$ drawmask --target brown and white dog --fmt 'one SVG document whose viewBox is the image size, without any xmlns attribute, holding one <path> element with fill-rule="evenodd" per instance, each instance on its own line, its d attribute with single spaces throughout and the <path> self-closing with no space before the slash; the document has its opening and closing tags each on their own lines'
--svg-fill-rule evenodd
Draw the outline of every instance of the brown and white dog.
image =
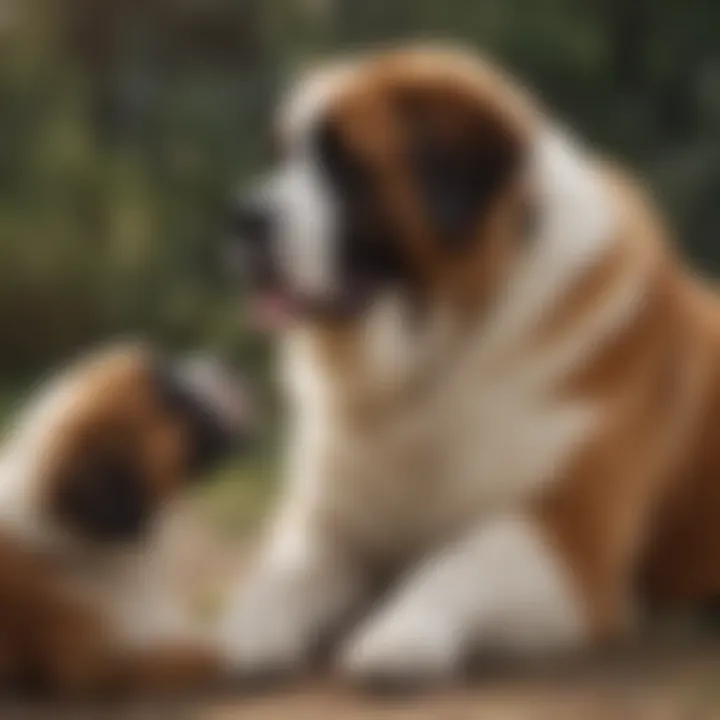
<svg viewBox="0 0 720 720">
<path fill-rule="evenodd" d="M 0 691 L 68 696 L 179 690 L 214 679 L 222 668 L 212 646 L 192 624 L 189 606 L 168 586 L 161 559 L 156 553 L 158 529 L 168 509 L 206 465 L 225 452 L 250 429 L 246 396 L 227 371 L 208 360 L 169 361 L 144 346 L 127 344 L 107 348 L 78 361 L 42 386 L 11 428 L 0 453 Z"/>
<path fill-rule="evenodd" d="M 245 198 L 234 219 L 262 306 L 291 320 L 281 335 L 283 374 L 290 401 L 289 478 L 258 569 L 239 591 L 225 626 L 225 649 L 239 673 L 301 668 L 317 638 L 367 600 L 378 569 L 393 577 L 389 590 L 337 651 L 340 669 L 357 678 L 447 677 L 472 653 L 490 651 L 530 654 L 587 646 L 627 629 L 640 599 L 669 604 L 700 602 L 720 589 L 720 301 L 682 265 L 665 239 L 664 224 L 638 184 L 571 137 L 503 73 L 472 54 L 440 47 L 413 47 L 352 59 L 308 73 L 291 94 L 280 115 L 278 137 L 282 158 L 274 174 Z"/>
</svg>

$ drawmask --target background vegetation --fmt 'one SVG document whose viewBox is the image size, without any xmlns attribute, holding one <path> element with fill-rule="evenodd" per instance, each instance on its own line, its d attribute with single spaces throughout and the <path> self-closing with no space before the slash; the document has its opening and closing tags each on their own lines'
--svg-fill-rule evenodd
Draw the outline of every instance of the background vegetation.
<svg viewBox="0 0 720 720">
<path fill-rule="evenodd" d="M 269 111 L 275 93 L 298 62 L 332 51 L 407 38 L 442 37 L 489 50 L 533 86 L 572 126 L 643 173 L 663 201 L 688 253 L 710 273 L 720 269 L 720 2 L 707 0 L 0 0 L 0 385 L 16 387 L 81 347 L 121 332 L 143 332 L 174 346 L 211 346 L 238 356 L 253 373 L 264 365 L 264 348 L 243 332 L 237 300 L 213 270 L 213 249 L 223 230 L 224 211 L 229 190 L 263 162 Z"/>
</svg>

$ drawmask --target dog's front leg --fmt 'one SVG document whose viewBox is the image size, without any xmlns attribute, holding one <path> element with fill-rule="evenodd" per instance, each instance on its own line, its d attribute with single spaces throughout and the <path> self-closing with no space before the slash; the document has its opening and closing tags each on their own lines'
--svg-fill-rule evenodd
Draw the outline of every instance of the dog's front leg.
<svg viewBox="0 0 720 720">
<path fill-rule="evenodd" d="M 454 675 L 471 651 L 488 649 L 522 653 L 565 649 L 580 643 L 587 633 L 586 619 L 561 562 L 543 537 L 542 528 L 530 517 L 520 514 L 490 520 L 452 546 L 428 558 L 409 575 L 349 641 L 341 653 L 339 661 L 342 672 L 362 681 L 396 682 L 442 679 Z"/>
<path fill-rule="evenodd" d="M 298 672 L 310 661 L 319 641 L 364 597 L 365 583 L 358 569 L 329 538 L 319 539 L 312 531 L 284 533 L 282 538 L 276 538 L 254 571 L 243 581 L 231 605 L 230 613 L 221 627 L 221 647 L 232 672 L 239 676 L 254 677 Z"/>
</svg>

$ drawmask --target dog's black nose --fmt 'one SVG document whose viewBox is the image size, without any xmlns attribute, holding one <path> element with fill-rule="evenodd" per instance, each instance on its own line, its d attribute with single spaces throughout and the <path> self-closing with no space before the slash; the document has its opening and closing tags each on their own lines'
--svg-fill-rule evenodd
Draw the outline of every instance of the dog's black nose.
<svg viewBox="0 0 720 720">
<path fill-rule="evenodd" d="M 272 218 L 268 208 L 263 204 L 251 199 L 242 199 L 236 203 L 231 210 L 231 233 L 238 241 L 256 244 L 263 244 L 269 241 L 272 228 Z"/>
</svg>

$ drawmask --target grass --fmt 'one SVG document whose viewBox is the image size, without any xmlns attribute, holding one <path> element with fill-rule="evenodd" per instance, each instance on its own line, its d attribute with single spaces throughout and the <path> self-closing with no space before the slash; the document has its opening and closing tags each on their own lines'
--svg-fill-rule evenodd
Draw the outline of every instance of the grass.
<svg viewBox="0 0 720 720">
<path fill-rule="evenodd" d="M 258 453 L 242 459 L 235 459 L 213 472 L 207 483 L 202 484 L 198 491 L 198 501 L 205 513 L 220 532 L 235 535 L 248 532 L 257 526 L 258 520 L 274 495 L 276 484 L 276 462 L 268 455 Z"/>
</svg>

